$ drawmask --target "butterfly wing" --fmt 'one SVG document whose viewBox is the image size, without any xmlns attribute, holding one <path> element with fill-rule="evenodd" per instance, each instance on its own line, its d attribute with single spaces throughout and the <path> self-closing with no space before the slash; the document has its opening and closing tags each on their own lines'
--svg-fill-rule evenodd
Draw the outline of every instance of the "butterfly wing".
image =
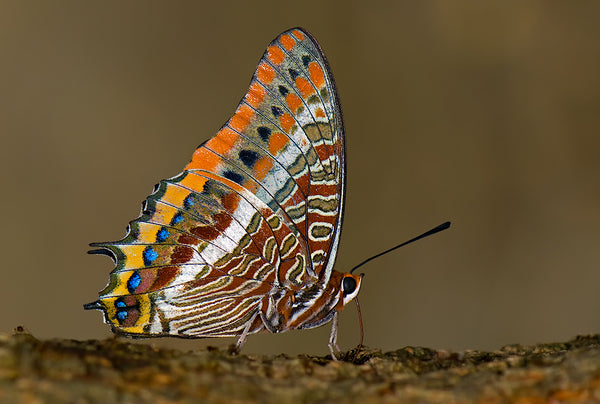
<svg viewBox="0 0 600 404">
<path fill-rule="evenodd" d="M 108 285 L 100 294 L 100 301 L 91 308 L 101 308 L 115 331 L 132 334 L 196 336 L 238 336 L 253 318 L 250 333 L 263 328 L 256 314 L 265 304 L 264 297 L 278 289 L 298 290 L 304 287 L 327 283 L 331 273 L 339 240 L 343 208 L 345 167 L 343 124 L 333 78 L 319 45 L 307 32 L 297 28 L 283 33 L 270 44 L 260 61 L 249 88 L 232 117 L 215 136 L 197 148 L 191 161 L 178 176 L 160 182 L 145 203 L 140 217 L 130 223 L 129 232 L 122 241 L 95 244 L 98 252 L 111 256 L 116 263 Z"/>
</svg>

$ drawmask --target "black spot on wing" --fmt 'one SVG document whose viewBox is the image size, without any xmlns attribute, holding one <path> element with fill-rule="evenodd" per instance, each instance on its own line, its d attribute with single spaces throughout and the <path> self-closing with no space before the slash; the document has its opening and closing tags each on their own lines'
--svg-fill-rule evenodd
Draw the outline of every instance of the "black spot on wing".
<svg viewBox="0 0 600 404">
<path fill-rule="evenodd" d="M 242 175 L 229 170 L 228 170 L 223 173 L 223 177 L 224 177 L 228 179 L 241 185 L 244 179 L 244 177 Z"/>
<path fill-rule="evenodd" d="M 283 110 L 280 108 L 276 106 L 272 106 L 271 108 L 272 114 L 275 116 L 273 117 L 278 117 L 283 114 Z"/>
<path fill-rule="evenodd" d="M 257 131 L 259 135 L 263 141 L 267 142 L 271 134 L 271 130 L 269 128 L 262 126 L 261 126 L 257 128 Z"/>
<path fill-rule="evenodd" d="M 302 62 L 305 68 L 307 68 L 310 62 L 310 56 L 306 55 L 302 56 Z"/>
<path fill-rule="evenodd" d="M 285 97 L 289 92 L 289 91 L 285 86 L 281 85 L 278 88 L 281 95 Z"/>
<path fill-rule="evenodd" d="M 257 152 L 250 150 L 241 150 L 239 153 L 239 157 L 245 166 L 252 168 L 256 162 L 260 157 L 260 156 Z"/>
</svg>

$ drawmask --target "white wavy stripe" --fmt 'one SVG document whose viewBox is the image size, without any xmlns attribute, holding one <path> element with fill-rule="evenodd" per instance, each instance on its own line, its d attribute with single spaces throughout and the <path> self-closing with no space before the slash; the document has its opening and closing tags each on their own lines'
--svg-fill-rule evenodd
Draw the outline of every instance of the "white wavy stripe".
<svg viewBox="0 0 600 404">
<path fill-rule="evenodd" d="M 245 279 L 245 281 L 235 288 L 229 290 L 229 284 L 236 278 L 243 278 L 224 275 L 223 277 L 216 278 L 212 281 L 200 286 L 190 289 L 188 285 L 183 284 L 173 288 L 165 289 L 161 300 L 157 300 L 157 307 L 179 307 L 186 308 L 193 307 L 197 304 L 202 305 L 209 299 L 217 299 L 226 296 L 239 296 L 249 294 L 254 290 L 261 286 L 262 282 L 254 279 Z"/>
<path fill-rule="evenodd" d="M 260 302 L 260 297 L 246 299 L 246 307 L 242 309 L 242 305 L 236 305 L 232 308 L 231 306 L 236 303 L 233 299 L 225 305 L 211 310 L 207 310 L 203 309 L 196 312 L 188 309 L 182 315 L 172 317 L 170 323 L 171 329 L 181 330 L 189 335 L 222 335 L 214 332 L 216 329 L 225 328 L 225 325 L 232 324 L 245 316 L 251 311 L 255 310 Z M 221 299 L 220 303 L 229 299 Z M 243 323 L 238 327 L 243 329 Z M 239 333 L 234 333 L 230 335 L 239 335 Z"/>
</svg>

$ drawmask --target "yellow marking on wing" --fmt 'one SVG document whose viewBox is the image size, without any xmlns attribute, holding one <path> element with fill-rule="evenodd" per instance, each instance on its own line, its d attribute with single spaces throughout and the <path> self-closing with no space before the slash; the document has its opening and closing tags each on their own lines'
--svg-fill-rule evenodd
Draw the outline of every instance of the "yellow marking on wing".
<svg viewBox="0 0 600 404">
<path fill-rule="evenodd" d="M 191 193 L 185 189 L 169 184 L 166 189 L 165 193 L 161 199 L 163 201 L 170 204 L 175 206 L 182 207 L 184 199 Z"/>
</svg>

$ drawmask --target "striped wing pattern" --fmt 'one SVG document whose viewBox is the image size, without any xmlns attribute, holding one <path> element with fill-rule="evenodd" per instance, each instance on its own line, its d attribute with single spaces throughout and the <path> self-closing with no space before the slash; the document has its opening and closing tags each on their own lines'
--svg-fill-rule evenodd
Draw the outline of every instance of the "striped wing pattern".
<svg viewBox="0 0 600 404">
<path fill-rule="evenodd" d="M 319 44 L 305 31 L 297 28 L 283 33 L 269 45 L 259 63 L 248 90 L 233 115 L 215 136 L 197 148 L 191 161 L 179 175 L 160 182 L 145 202 L 140 217 L 131 222 L 126 237 L 120 241 L 91 244 L 99 249 L 91 251 L 111 256 L 116 264 L 108 284 L 93 307 L 104 311 L 106 320 L 116 332 L 146 336 L 172 335 L 188 337 L 235 336 L 267 329 L 274 332 L 318 326 L 332 318 L 334 308 L 340 304 L 338 297 L 341 274 L 333 270 L 340 235 L 344 195 L 345 163 L 343 122 L 333 79 Z"/>
</svg>

